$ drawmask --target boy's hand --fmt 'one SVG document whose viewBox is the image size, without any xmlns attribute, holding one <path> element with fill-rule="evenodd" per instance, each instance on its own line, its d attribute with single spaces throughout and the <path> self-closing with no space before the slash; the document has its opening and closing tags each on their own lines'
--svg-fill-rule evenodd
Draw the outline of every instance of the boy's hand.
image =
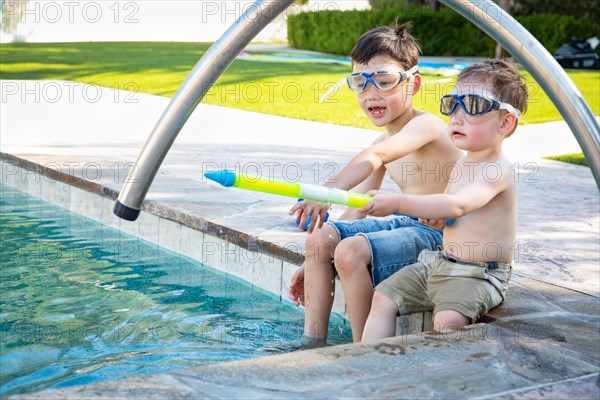
<svg viewBox="0 0 600 400">
<path fill-rule="evenodd" d="M 446 224 L 446 220 L 437 220 L 425 219 L 419 218 L 418 221 L 419 222 L 424 225 L 428 226 L 430 228 L 437 230 L 442 230 Z"/>
<path fill-rule="evenodd" d="M 322 227 L 329 209 L 329 205 L 311 201 L 305 200 L 297 202 L 290 210 L 288 214 L 292 215 L 296 212 L 296 220 L 299 224 L 299 231 L 303 232 L 309 217 L 311 215 L 311 220 L 307 230 L 308 233 L 312 233 L 316 225 L 319 230 Z"/>
<path fill-rule="evenodd" d="M 304 305 L 304 265 L 295 272 L 292 278 L 288 292 L 288 295 L 291 301 L 297 306 Z"/>
<path fill-rule="evenodd" d="M 379 191 L 369 191 L 367 194 L 375 196 L 362 208 L 358 210 L 361 212 L 373 216 L 383 217 L 398 212 L 397 205 L 397 199 L 396 195 Z"/>
</svg>

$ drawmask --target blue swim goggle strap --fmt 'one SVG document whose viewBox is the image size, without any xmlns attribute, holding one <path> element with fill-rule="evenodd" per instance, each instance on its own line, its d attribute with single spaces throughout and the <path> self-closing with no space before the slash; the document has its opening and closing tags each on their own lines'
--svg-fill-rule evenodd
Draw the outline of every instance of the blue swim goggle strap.
<svg viewBox="0 0 600 400">
<path fill-rule="evenodd" d="M 418 65 L 415 65 L 407 71 L 382 71 L 374 72 L 369 74 L 365 73 L 356 73 L 344 78 L 332 86 L 321 98 L 319 102 L 323 102 L 339 88 L 345 83 L 346 83 L 351 90 L 359 93 L 366 90 L 368 83 L 372 83 L 375 87 L 381 91 L 388 91 L 394 88 L 408 78 L 414 75 L 418 70 Z"/>
<path fill-rule="evenodd" d="M 447 116 L 452 115 L 455 111 L 457 106 L 460 106 L 467 115 L 472 116 L 482 115 L 495 110 L 503 109 L 517 116 L 519 120 L 521 117 L 521 112 L 508 103 L 501 102 L 495 99 L 491 99 L 477 94 L 470 94 L 458 95 L 450 94 L 442 97 L 440 103 L 440 113 Z"/>
<path fill-rule="evenodd" d="M 349 75 L 346 79 L 349 88 L 353 91 L 359 93 L 365 91 L 369 83 L 370 83 L 381 91 L 388 91 L 394 88 L 404 81 L 410 76 L 416 72 L 418 68 L 415 66 L 407 71 L 379 71 L 371 73 L 360 72 Z"/>
</svg>

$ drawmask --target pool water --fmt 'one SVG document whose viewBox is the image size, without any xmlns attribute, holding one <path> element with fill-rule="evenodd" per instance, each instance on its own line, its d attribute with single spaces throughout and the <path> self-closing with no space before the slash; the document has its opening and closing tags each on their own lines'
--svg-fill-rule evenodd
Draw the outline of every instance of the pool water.
<svg viewBox="0 0 600 400">
<path fill-rule="evenodd" d="M 1 261 L 0 300 L 0 396 L 122 378 L 137 374 L 158 373 L 176 369 L 274 354 L 272 350 L 295 341 L 302 335 L 303 312 L 246 283 L 228 276 L 197 262 L 95 222 L 0 184 L 0 257 Z M 339 317 L 330 324 L 330 343 L 346 343 L 352 340 L 347 322 Z"/>
<path fill-rule="evenodd" d="M 300 52 L 288 53 L 274 53 L 270 52 L 250 53 L 245 51 L 240 53 L 239 58 L 246 61 L 267 62 L 271 63 L 275 62 L 286 63 L 308 63 L 331 64 L 337 64 L 351 66 L 351 61 L 350 57 L 337 56 L 321 53 L 321 54 L 309 51 L 305 53 Z M 428 62 L 420 60 L 418 64 L 420 73 L 430 75 L 454 76 L 458 74 L 462 69 L 466 68 L 469 64 L 464 62 L 454 63 Z"/>
</svg>

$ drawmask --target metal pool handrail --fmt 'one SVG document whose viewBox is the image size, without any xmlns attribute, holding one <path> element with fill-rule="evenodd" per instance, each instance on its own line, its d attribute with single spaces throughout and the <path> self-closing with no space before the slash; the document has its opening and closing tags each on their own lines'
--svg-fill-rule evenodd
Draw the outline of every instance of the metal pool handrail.
<svg viewBox="0 0 600 400">
<path fill-rule="evenodd" d="M 123 219 L 132 221 L 136 220 L 140 212 L 142 203 L 153 180 L 168 151 L 188 118 L 207 92 L 235 58 L 257 34 L 288 7 L 295 0 L 258 0 L 243 13 L 218 41 L 213 44 L 194 67 L 177 91 L 160 118 L 139 154 L 136 162 L 129 172 L 113 210 L 115 215 Z"/>
</svg>

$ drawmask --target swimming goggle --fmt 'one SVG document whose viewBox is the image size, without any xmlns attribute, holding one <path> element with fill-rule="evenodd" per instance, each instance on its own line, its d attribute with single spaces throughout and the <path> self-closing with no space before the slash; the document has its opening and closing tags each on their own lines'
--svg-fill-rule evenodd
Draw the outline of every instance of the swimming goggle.
<svg viewBox="0 0 600 400">
<path fill-rule="evenodd" d="M 379 71 L 371 73 L 360 72 L 349 75 L 346 79 L 349 88 L 355 92 L 360 93 L 366 90 L 368 83 L 370 83 L 381 91 L 388 91 L 396 87 L 410 76 L 417 71 L 417 65 L 406 71 Z"/>
<path fill-rule="evenodd" d="M 440 113 L 444 115 L 449 116 L 455 112 L 457 105 L 460 105 L 466 114 L 471 116 L 482 115 L 491 111 L 500 109 L 504 109 L 511 113 L 515 114 L 517 118 L 521 118 L 521 112 L 508 103 L 504 103 L 494 99 L 490 99 L 476 94 L 457 95 L 451 94 L 442 97 L 440 103 Z"/>
<path fill-rule="evenodd" d="M 366 88 L 368 83 L 370 82 L 377 88 L 382 91 L 389 91 L 414 74 L 418 71 L 418 65 L 415 65 L 406 72 L 400 71 L 380 71 L 369 74 L 365 73 L 356 73 L 344 78 L 332 86 L 321 98 L 319 102 L 323 102 L 330 96 L 340 87 L 346 82 L 351 90 L 358 93 L 363 92 Z"/>
</svg>

